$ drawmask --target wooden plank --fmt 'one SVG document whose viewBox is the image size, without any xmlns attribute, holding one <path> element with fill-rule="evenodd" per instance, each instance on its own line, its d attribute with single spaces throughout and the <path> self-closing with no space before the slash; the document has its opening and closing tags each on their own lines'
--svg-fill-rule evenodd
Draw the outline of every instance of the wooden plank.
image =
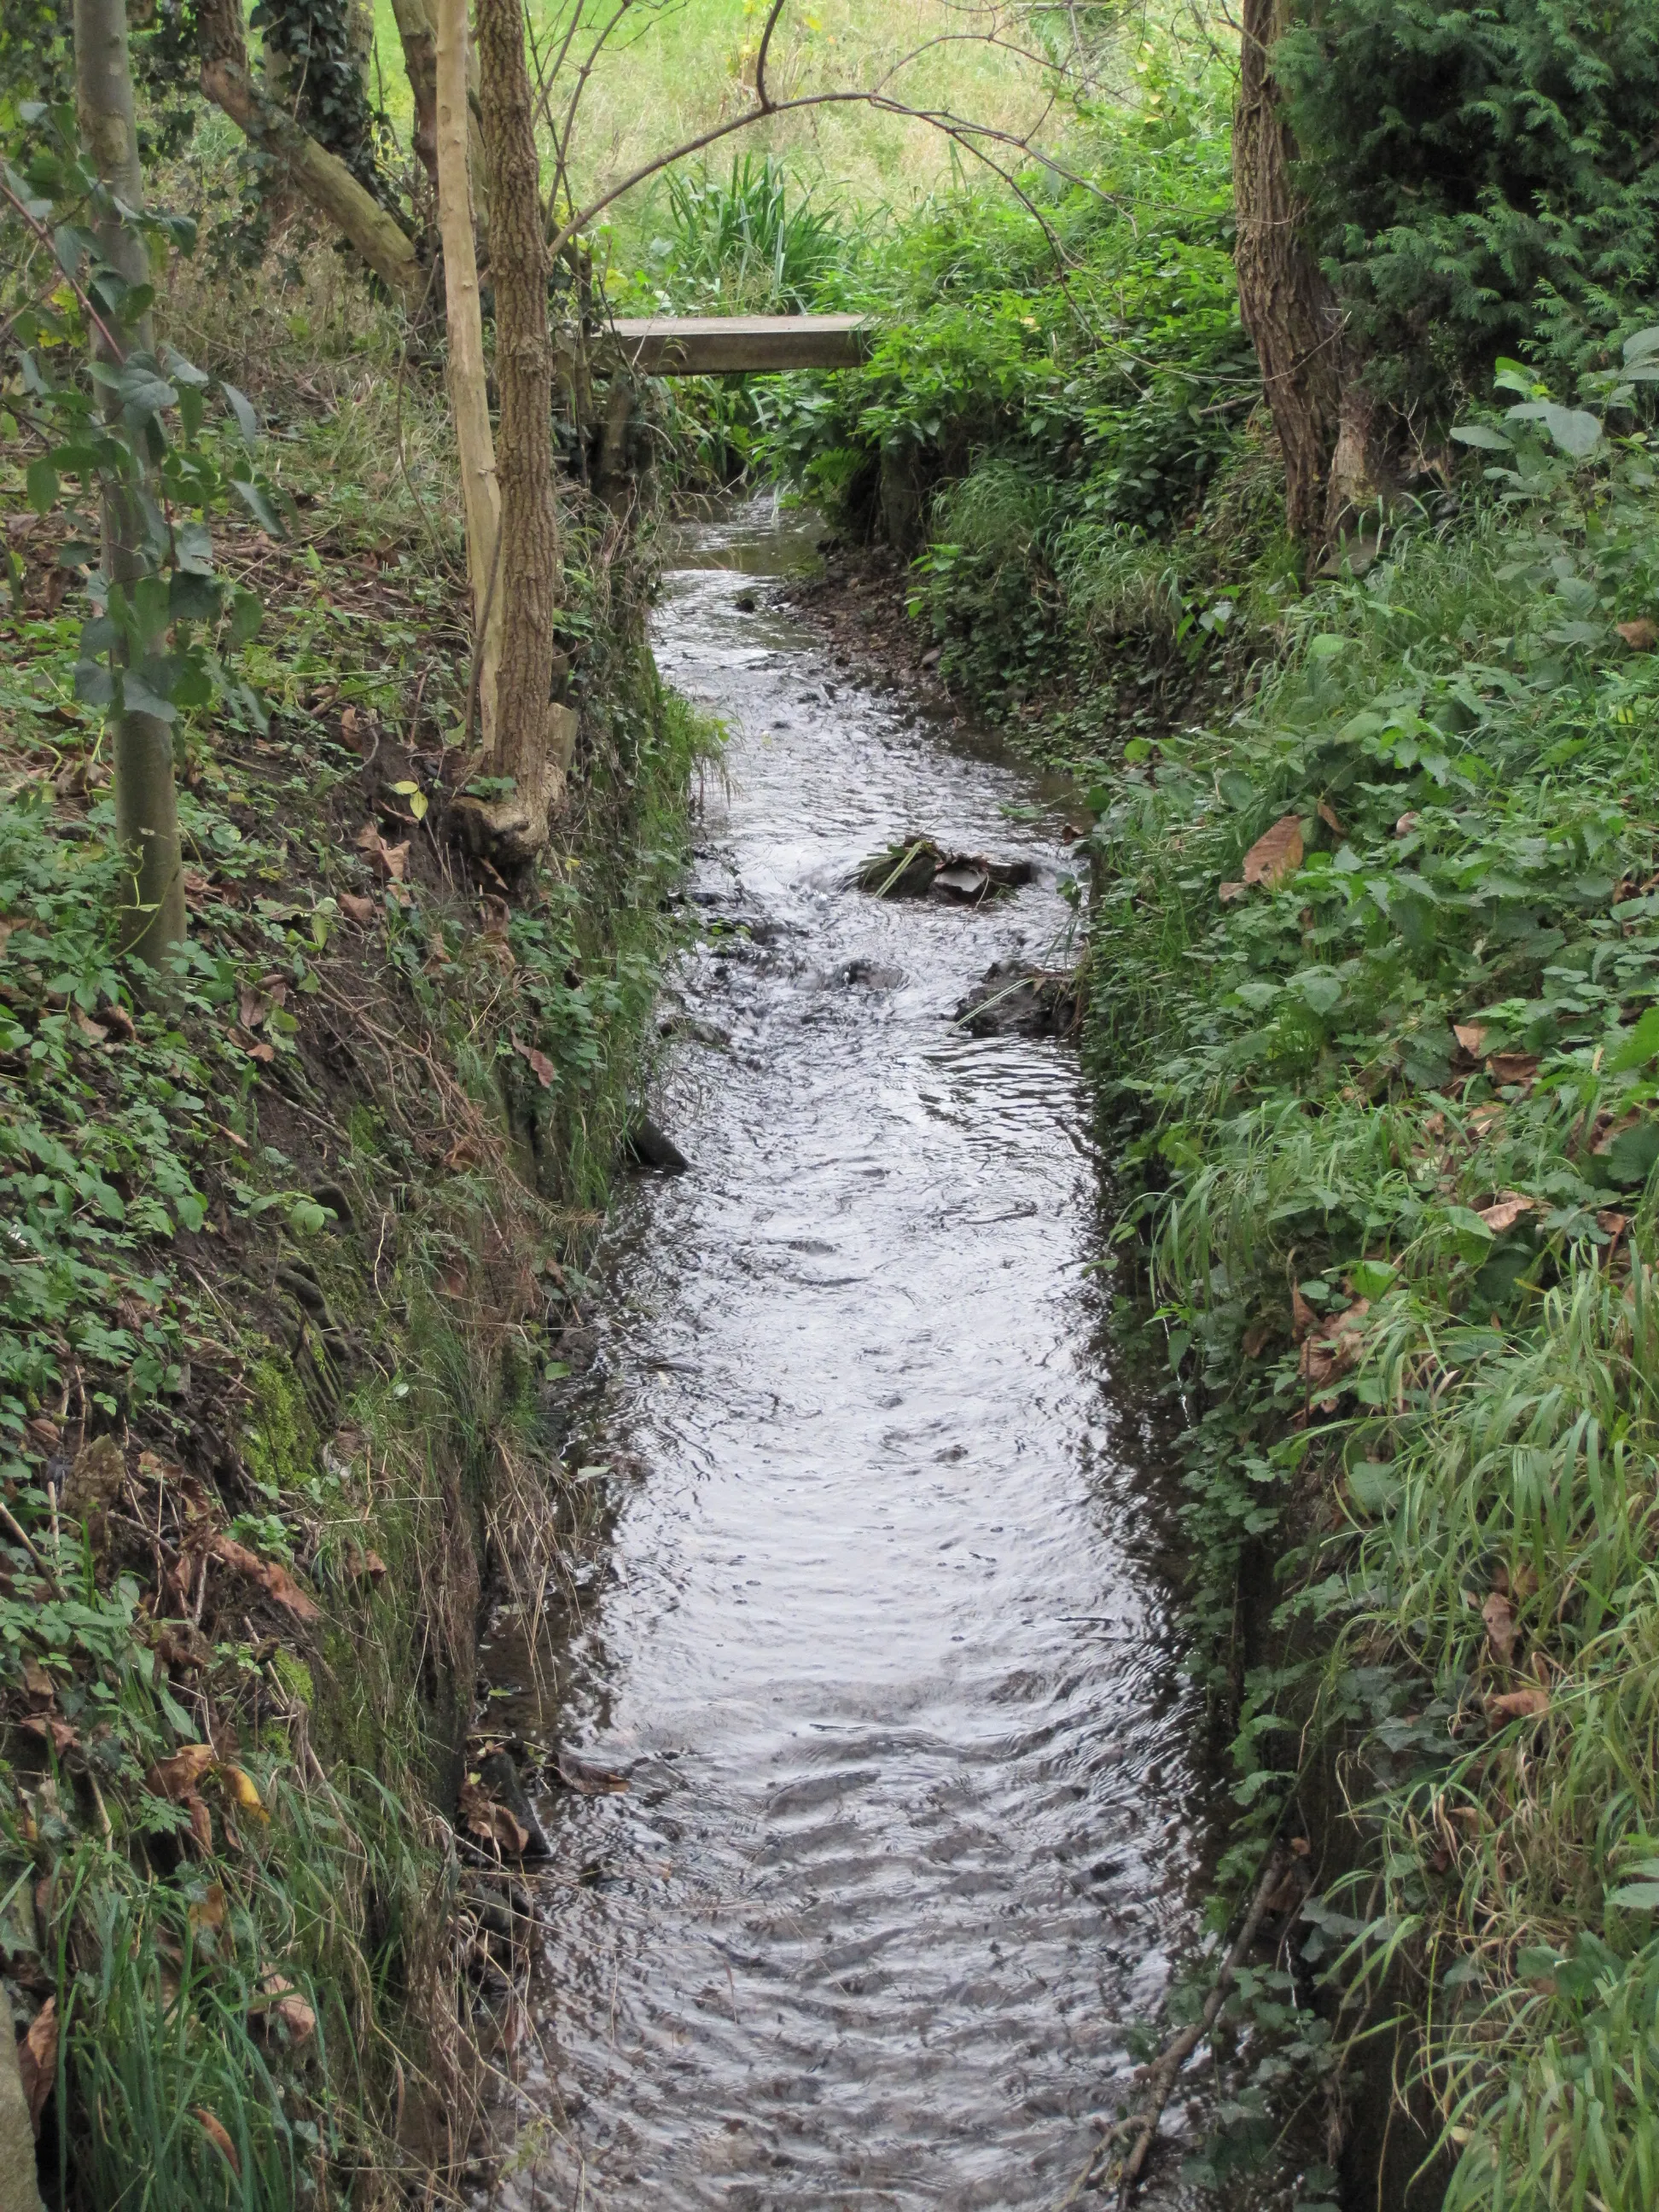
<svg viewBox="0 0 1659 2212">
<path fill-rule="evenodd" d="M 659 317 L 616 319 L 599 343 L 612 336 L 631 365 L 645 373 L 665 375 L 842 368 L 857 365 L 867 355 L 872 335 L 863 318 L 844 315 L 708 317 Z"/>
</svg>

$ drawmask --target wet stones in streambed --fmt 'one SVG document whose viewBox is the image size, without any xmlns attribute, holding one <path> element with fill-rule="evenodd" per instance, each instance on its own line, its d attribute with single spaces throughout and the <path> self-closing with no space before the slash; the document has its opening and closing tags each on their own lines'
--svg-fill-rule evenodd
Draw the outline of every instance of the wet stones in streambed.
<svg viewBox="0 0 1659 2212">
<path fill-rule="evenodd" d="M 835 971 L 835 980 L 842 985 L 881 992 L 897 990 L 906 981 L 902 969 L 866 958 L 854 958 Z"/>
<path fill-rule="evenodd" d="M 945 903 L 977 906 L 1031 882 L 1033 865 L 1024 859 L 994 859 L 984 855 L 947 852 L 928 836 L 910 836 L 870 856 L 860 865 L 852 879 L 856 887 L 884 898 L 931 898 Z"/>
<path fill-rule="evenodd" d="M 1067 1037 L 1076 1036 L 1081 1022 L 1082 1003 L 1075 978 L 1069 971 L 1048 971 L 1014 958 L 993 964 L 958 1005 L 953 1018 L 976 1036 Z"/>
<path fill-rule="evenodd" d="M 680 1173 L 689 1169 L 690 1162 L 665 1132 L 648 1115 L 639 1115 L 623 1143 L 624 1157 L 635 1167 L 670 1173 Z"/>
</svg>

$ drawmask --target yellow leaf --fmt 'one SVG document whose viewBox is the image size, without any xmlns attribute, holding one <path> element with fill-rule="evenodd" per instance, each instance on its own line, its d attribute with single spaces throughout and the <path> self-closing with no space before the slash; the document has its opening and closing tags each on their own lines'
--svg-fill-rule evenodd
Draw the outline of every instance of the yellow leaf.
<svg viewBox="0 0 1659 2212">
<path fill-rule="evenodd" d="M 223 1765 L 220 1770 L 221 1778 L 239 1808 L 264 1822 L 270 1817 L 252 1781 L 244 1771 L 234 1765 Z"/>
</svg>

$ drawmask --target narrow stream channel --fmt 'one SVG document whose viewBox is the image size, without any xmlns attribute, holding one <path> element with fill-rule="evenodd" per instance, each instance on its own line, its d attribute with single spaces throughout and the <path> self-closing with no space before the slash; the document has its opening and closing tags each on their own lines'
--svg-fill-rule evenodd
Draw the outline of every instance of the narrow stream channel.
<svg viewBox="0 0 1659 2212">
<path fill-rule="evenodd" d="M 710 927 L 676 986 L 690 1036 L 672 1049 L 659 1115 L 692 1163 L 684 1176 L 640 1176 L 616 1205 L 578 1457 L 609 1468 L 591 1571 L 532 1690 L 511 1624 L 495 1640 L 495 1722 L 628 1774 L 627 1794 L 539 1799 L 555 1857 L 540 1879 L 549 1924 L 519 2148 L 498 2201 L 520 2209 L 1049 2208 L 1064 2197 L 1125 2095 L 1128 2026 L 1153 2010 L 1194 1919 L 1206 1792 L 1192 1701 L 1176 1679 L 1169 1477 L 1154 1470 L 1139 1418 L 1113 1388 L 1098 1280 L 1097 1173 L 1076 1054 L 1055 1043 L 973 1039 L 948 1018 L 969 983 L 1011 952 L 1041 958 L 1066 927 L 1066 853 L 1033 777 L 988 744 L 936 727 L 846 673 L 755 581 L 800 557 L 802 538 L 755 508 L 696 535 L 666 582 L 656 631 L 664 675 L 728 722 L 727 793 L 710 787 L 692 891 Z M 965 849 L 1029 856 L 1036 882 L 977 912 L 878 900 L 846 886 L 855 862 L 909 830 Z M 1142 2202 L 1187 2203 L 1170 2154 Z"/>
</svg>

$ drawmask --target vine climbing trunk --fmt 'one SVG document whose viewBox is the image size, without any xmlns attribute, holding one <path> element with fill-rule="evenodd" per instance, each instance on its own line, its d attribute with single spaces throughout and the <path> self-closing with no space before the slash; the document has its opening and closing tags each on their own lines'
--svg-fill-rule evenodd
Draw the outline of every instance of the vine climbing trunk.
<svg viewBox="0 0 1659 2212">
<path fill-rule="evenodd" d="M 469 167 L 466 0 L 437 0 L 434 77 L 439 217 L 446 290 L 448 388 L 459 452 L 474 623 L 475 693 L 486 753 L 493 754 L 495 744 L 497 682 L 501 655 L 500 502 L 494 439 L 489 419 Z"/>
<path fill-rule="evenodd" d="M 1287 25 L 1287 0 L 1243 0 L 1240 88 L 1235 117 L 1233 150 L 1237 237 L 1235 251 L 1242 317 L 1255 348 L 1285 471 L 1287 520 L 1292 535 L 1304 541 L 1319 538 L 1325 527 L 1328 476 L 1340 420 L 1342 398 L 1341 320 L 1334 294 L 1304 240 L 1304 210 L 1292 183 L 1296 144 L 1272 74 L 1272 48 Z"/>
<path fill-rule="evenodd" d="M 424 297 L 428 280 L 413 243 L 388 210 L 380 205 L 342 160 L 320 144 L 270 100 L 256 83 L 249 68 L 241 0 L 198 0 L 197 18 L 202 93 L 236 124 L 252 143 L 278 161 L 318 213 L 337 229 L 404 308 L 414 314 Z"/>
<path fill-rule="evenodd" d="M 483 133 L 492 184 L 490 262 L 495 313 L 495 366 L 500 399 L 498 457 L 501 526 L 500 580 L 503 623 L 494 761 L 497 772 L 515 781 L 516 838 L 532 849 L 545 839 L 549 814 L 562 799 L 569 748 L 563 741 L 574 717 L 551 699 L 558 657 L 555 629 L 560 586 L 559 514 L 553 476 L 551 418 L 553 357 L 548 313 L 549 262 L 542 219 L 539 168 L 520 0 L 476 0 Z"/>
<path fill-rule="evenodd" d="M 118 842 L 131 865 L 118 915 L 122 950 L 156 966 L 167 949 L 185 938 L 186 925 L 171 726 L 161 717 L 125 708 L 112 716 L 114 798 Z M 127 210 L 138 210 L 143 194 L 125 0 L 75 0 L 73 21 L 78 120 L 82 141 L 105 186 Z M 101 520 L 103 571 L 112 604 L 135 607 L 132 586 L 146 572 L 143 554 L 145 522 L 137 485 L 106 471 Z M 143 240 L 112 211 L 99 225 L 100 249 L 106 260 L 130 286 L 148 283 L 150 274 Z M 149 352 L 154 343 L 148 314 L 126 325 L 137 349 Z M 123 405 L 121 392 L 105 385 L 101 399 L 106 416 L 119 423 Z M 100 331 L 95 351 L 112 368 L 118 362 L 110 338 Z M 114 650 L 118 666 L 131 663 L 131 641 L 123 635 Z M 141 641 L 146 650 L 161 644 L 159 637 Z"/>
</svg>

